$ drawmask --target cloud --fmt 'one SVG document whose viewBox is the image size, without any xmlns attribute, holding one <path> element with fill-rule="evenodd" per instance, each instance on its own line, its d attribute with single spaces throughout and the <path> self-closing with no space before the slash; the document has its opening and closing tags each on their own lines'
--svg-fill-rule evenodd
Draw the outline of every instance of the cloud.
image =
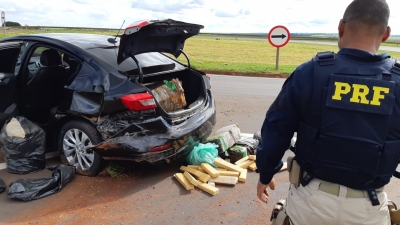
<svg viewBox="0 0 400 225">
<path fill-rule="evenodd" d="M 239 12 L 240 15 L 247 15 L 245 16 L 250 15 L 251 15 L 251 12 L 249 10 L 245 10 L 241 9 Z"/>
<path fill-rule="evenodd" d="M 251 14 L 252 13 L 248 10 L 246 10 L 240 9 L 237 13 L 233 13 L 221 10 L 215 9 L 211 10 L 212 11 L 213 11 L 215 16 L 219 17 L 232 18 L 242 16 L 247 16 Z"/>
<path fill-rule="evenodd" d="M 254 0 L 136 0 L 120 0 L 116 1 L 104 0 L 63 0 L 61 5 L 59 1 L 39 0 L 0 0 L 0 10 L 6 12 L 6 20 L 19 22 L 21 24 L 49 26 L 94 27 L 119 28 L 125 19 L 124 27 L 136 21 L 147 19 L 164 19 L 169 18 L 204 25 L 205 29 L 201 32 L 217 32 L 236 33 L 245 32 L 254 33 L 267 32 L 276 25 L 285 25 L 291 32 L 314 33 L 337 33 L 337 24 L 350 0 L 323 1 L 319 0 L 294 0 L 276 1 Z M 395 20 L 400 17 L 400 11 L 396 11 L 400 6 L 400 0 L 386 0 L 392 10 L 390 22 L 393 34 L 400 34 L 400 26 Z M 328 13 L 320 9 L 330 9 Z"/>
<path fill-rule="evenodd" d="M 89 4 L 91 3 L 85 0 L 73 0 L 71 1 L 79 4 Z"/>
<path fill-rule="evenodd" d="M 214 11 L 214 15 L 218 17 L 236 17 L 237 15 L 238 14 L 233 14 L 225 11 L 219 10 L 212 10 Z"/>
<path fill-rule="evenodd" d="M 142 9 L 155 12 L 160 12 L 173 13 L 180 12 L 186 9 L 191 9 L 200 8 L 205 5 L 203 0 L 180 1 L 170 1 L 152 2 L 140 0 L 135 0 L 132 4 L 132 8 L 138 9 Z"/>
<path fill-rule="evenodd" d="M 319 25 L 328 24 L 330 23 L 329 19 L 317 19 L 309 21 L 309 23 Z"/>
</svg>

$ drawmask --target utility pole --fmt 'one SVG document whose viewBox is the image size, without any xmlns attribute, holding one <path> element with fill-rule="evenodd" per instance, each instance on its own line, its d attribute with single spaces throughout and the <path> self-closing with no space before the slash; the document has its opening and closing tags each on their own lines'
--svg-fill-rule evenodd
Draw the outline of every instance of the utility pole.
<svg viewBox="0 0 400 225">
<path fill-rule="evenodd" d="M 4 37 L 6 37 L 6 24 L 5 17 L 5 13 L 3 10 L 1 13 L 1 17 L 2 23 L 4 27 Z"/>
</svg>

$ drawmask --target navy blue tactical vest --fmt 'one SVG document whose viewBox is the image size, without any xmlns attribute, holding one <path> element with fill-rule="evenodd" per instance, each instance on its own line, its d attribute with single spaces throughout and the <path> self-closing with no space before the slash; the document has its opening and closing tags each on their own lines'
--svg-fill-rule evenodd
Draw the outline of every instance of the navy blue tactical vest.
<svg viewBox="0 0 400 225">
<path fill-rule="evenodd" d="M 372 191 L 381 187 L 388 183 L 395 171 L 400 159 L 400 120 L 396 119 L 400 116 L 400 70 L 394 60 L 389 58 L 378 62 L 363 63 L 350 61 L 330 52 L 317 54 L 313 59 L 315 69 L 314 74 L 312 100 L 310 110 L 313 116 L 307 121 L 301 120 L 297 133 L 296 158 L 308 174 L 302 181 L 303 186 L 307 184 L 313 177 L 330 182 L 337 183 L 354 189 Z"/>
</svg>

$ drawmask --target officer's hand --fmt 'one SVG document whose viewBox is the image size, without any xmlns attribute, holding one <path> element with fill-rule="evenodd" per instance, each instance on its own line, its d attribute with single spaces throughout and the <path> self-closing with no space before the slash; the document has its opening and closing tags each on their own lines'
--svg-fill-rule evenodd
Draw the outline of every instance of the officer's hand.
<svg viewBox="0 0 400 225">
<path fill-rule="evenodd" d="M 268 199 L 269 193 L 267 188 L 269 187 L 272 189 L 270 190 L 275 190 L 275 180 L 273 177 L 271 181 L 269 184 L 265 185 L 258 181 L 257 190 L 257 195 L 259 199 L 263 202 L 268 203 L 269 197 Z"/>
</svg>

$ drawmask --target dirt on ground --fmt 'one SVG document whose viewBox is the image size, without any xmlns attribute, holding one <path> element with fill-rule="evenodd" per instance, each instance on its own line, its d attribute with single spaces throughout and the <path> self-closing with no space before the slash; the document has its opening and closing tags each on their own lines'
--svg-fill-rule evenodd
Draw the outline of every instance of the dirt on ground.
<svg viewBox="0 0 400 225">
<path fill-rule="evenodd" d="M 219 186 L 220 194 L 212 196 L 198 189 L 187 191 L 172 177 L 174 173 L 179 172 L 179 168 L 182 164 L 178 162 L 166 165 L 149 166 L 124 162 L 113 162 L 124 169 L 124 172 L 120 173 L 118 177 L 112 177 L 105 173 L 95 177 L 85 177 L 77 175 L 73 181 L 64 188 L 61 192 L 43 199 L 19 204 L 32 205 L 21 212 L 15 212 L 15 216 L 4 220 L 0 219 L 0 223 L 13 224 L 264 224 L 268 221 L 271 205 L 267 205 L 258 200 L 254 193 L 259 176 L 253 172 L 249 172 L 246 183 L 239 183 L 235 187 L 225 186 Z M 278 188 L 271 200 L 273 202 L 277 201 L 279 196 L 284 195 L 288 187 L 287 178 L 287 173 L 283 172 L 277 176 Z"/>
</svg>

